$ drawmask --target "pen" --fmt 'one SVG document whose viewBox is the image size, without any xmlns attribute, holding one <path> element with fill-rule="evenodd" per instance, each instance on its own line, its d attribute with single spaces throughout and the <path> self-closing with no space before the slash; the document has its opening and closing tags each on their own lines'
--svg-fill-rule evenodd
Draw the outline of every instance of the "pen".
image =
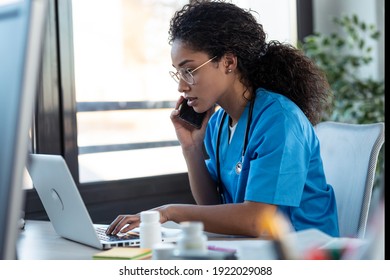
<svg viewBox="0 0 390 280">
<path fill-rule="evenodd" d="M 213 245 L 209 245 L 207 248 L 208 250 L 215 251 L 223 252 L 228 253 L 235 253 L 236 251 L 235 249 L 227 248 L 218 247 Z"/>
<path fill-rule="evenodd" d="M 262 221 L 262 225 L 266 230 L 270 237 L 277 259 L 291 259 L 290 253 L 286 247 L 286 245 L 283 240 L 284 235 L 289 231 L 289 225 L 282 215 L 279 213 L 275 213 L 267 212 L 263 214 Z"/>
</svg>

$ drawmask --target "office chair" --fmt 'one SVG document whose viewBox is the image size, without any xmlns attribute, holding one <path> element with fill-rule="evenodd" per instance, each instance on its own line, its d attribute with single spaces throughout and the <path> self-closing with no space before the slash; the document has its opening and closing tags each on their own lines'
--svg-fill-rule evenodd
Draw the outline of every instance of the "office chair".
<svg viewBox="0 0 390 280">
<path fill-rule="evenodd" d="M 334 189 L 338 210 L 339 228 L 341 237 L 351 237 L 364 238 L 366 229 L 367 221 L 371 200 L 378 157 L 379 152 L 384 142 L 384 122 L 369 124 L 350 124 L 328 121 L 317 124 L 315 128 L 320 142 L 321 155 L 323 160 L 324 170 L 328 184 L 332 185 Z"/>
</svg>

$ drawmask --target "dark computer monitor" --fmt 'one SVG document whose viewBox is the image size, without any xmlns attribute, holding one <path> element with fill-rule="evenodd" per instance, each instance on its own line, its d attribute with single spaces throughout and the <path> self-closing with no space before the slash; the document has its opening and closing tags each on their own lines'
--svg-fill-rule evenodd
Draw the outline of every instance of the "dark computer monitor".
<svg viewBox="0 0 390 280">
<path fill-rule="evenodd" d="M 26 162 L 29 138 L 28 134 L 32 120 L 41 62 L 41 52 L 43 45 L 43 36 L 45 28 L 47 9 L 47 0 L 8 0 L 0 1 L 0 259 L 17 259 L 16 247 L 19 231 L 19 222 L 21 217 L 23 201 L 23 175 Z"/>
</svg>

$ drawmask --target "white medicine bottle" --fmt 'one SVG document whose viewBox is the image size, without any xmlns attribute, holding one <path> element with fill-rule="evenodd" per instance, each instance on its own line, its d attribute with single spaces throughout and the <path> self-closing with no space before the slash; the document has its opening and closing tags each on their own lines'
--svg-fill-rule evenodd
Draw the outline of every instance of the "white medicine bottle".
<svg viewBox="0 0 390 280">
<path fill-rule="evenodd" d="M 184 222 L 180 223 L 182 231 L 177 241 L 177 253 L 183 256 L 187 255 L 188 256 L 203 256 L 208 253 L 207 246 L 207 237 L 203 231 L 204 227 L 202 222 L 194 221 L 189 222 Z"/>
<path fill-rule="evenodd" d="M 140 217 L 140 248 L 148 248 L 152 249 L 155 244 L 161 243 L 162 239 L 161 227 L 160 220 L 160 215 L 158 211 L 150 210 L 141 212 Z"/>
</svg>

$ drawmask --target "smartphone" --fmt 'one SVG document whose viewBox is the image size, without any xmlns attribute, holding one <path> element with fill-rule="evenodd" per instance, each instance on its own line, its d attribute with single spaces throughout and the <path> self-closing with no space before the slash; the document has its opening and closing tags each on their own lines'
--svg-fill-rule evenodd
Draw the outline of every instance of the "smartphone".
<svg viewBox="0 0 390 280">
<path fill-rule="evenodd" d="M 187 101 L 185 98 L 179 107 L 179 118 L 198 129 L 200 129 L 202 125 L 203 120 L 206 114 L 206 112 L 202 113 L 198 113 L 190 106 L 188 106 Z"/>
</svg>

